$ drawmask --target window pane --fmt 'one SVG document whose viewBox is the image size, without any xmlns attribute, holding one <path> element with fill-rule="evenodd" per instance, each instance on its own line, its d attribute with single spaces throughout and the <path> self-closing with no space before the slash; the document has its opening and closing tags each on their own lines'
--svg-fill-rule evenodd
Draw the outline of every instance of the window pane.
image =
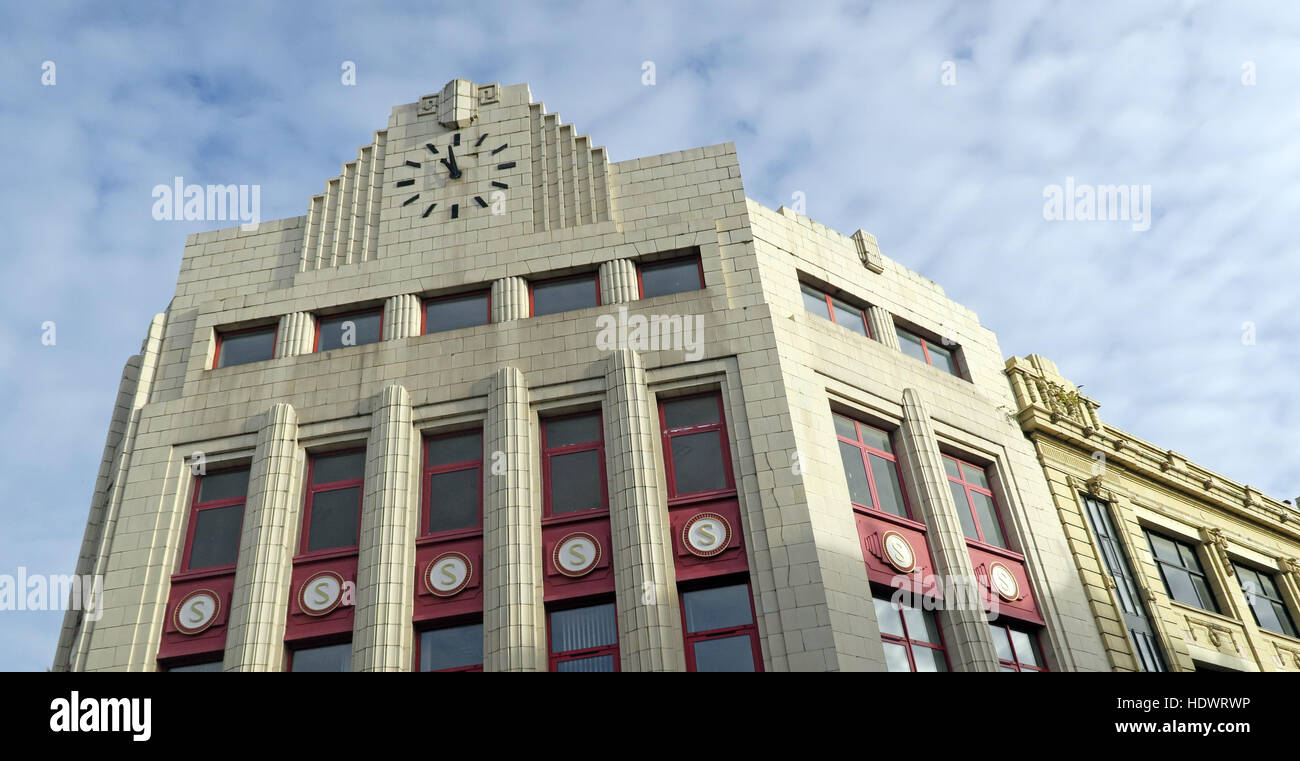
<svg viewBox="0 0 1300 761">
<path fill-rule="evenodd" d="M 980 527 L 983 534 L 983 540 L 987 543 L 999 547 L 1006 548 L 1006 542 L 999 522 L 995 505 L 992 499 L 985 494 L 971 490 L 970 496 L 974 504 Z"/>
<path fill-rule="evenodd" d="M 899 328 L 897 332 L 902 351 L 906 354 L 922 361 L 926 361 L 925 353 L 921 339 Z"/>
<path fill-rule="evenodd" d="M 670 437 L 676 494 L 681 495 L 722 489 L 727 487 L 720 437 L 717 431 L 706 431 L 699 433 Z"/>
<path fill-rule="evenodd" d="M 291 672 L 350 672 L 352 643 L 342 643 L 340 644 L 296 650 L 292 655 Z"/>
<path fill-rule="evenodd" d="M 1162 565 L 1161 567 L 1172 598 L 1178 601 L 1201 608 L 1200 596 L 1190 574 L 1180 568 L 1168 565 Z"/>
<path fill-rule="evenodd" d="M 686 619 L 686 629 L 688 633 L 693 633 L 744 625 L 752 623 L 749 588 L 744 584 L 706 589 L 687 592 L 683 595 Z"/>
<path fill-rule="evenodd" d="M 949 477 L 961 479 L 960 468 L 954 459 L 944 456 L 943 460 L 945 472 Z"/>
<path fill-rule="evenodd" d="M 1192 602 L 1206 610 L 1217 612 L 1217 607 L 1212 593 L 1206 581 L 1203 577 L 1196 575 L 1192 575 L 1191 580 L 1197 591 L 1197 598 L 1199 602 Z"/>
<path fill-rule="evenodd" d="M 916 665 L 916 671 L 929 673 L 938 672 L 948 672 L 947 666 L 942 650 L 918 646 L 913 646 L 912 652 Z"/>
<path fill-rule="evenodd" d="M 985 489 L 990 489 L 984 468 L 967 463 L 961 463 L 961 470 L 964 480 L 967 482 Z"/>
<path fill-rule="evenodd" d="M 215 660 L 206 662 L 171 667 L 167 668 L 167 672 L 222 672 L 223 660 Z"/>
<path fill-rule="evenodd" d="M 1194 549 L 1187 545 L 1179 542 L 1177 545 L 1182 564 L 1186 568 L 1200 571 L 1200 565 Z"/>
<path fill-rule="evenodd" d="M 557 664 L 556 671 L 561 673 L 568 672 L 614 672 L 614 658 L 611 654 L 592 657 L 562 661 Z"/>
<path fill-rule="evenodd" d="M 550 456 L 550 481 L 551 511 L 553 515 L 603 507 L 602 486 L 600 478 L 599 461 L 602 454 L 598 449 L 582 451 Z"/>
<path fill-rule="evenodd" d="M 1177 564 L 1181 564 L 1181 560 L 1175 543 L 1165 537 L 1152 533 L 1148 533 L 1154 554 L 1157 559 Z"/>
<path fill-rule="evenodd" d="M 908 639 L 937 645 L 941 643 L 937 623 L 932 612 L 920 610 L 910 607 L 904 607 L 902 612 L 905 619 Z"/>
<path fill-rule="evenodd" d="M 893 453 L 892 446 L 888 434 L 882 431 L 867 425 L 860 425 L 859 428 L 861 432 L 863 442 L 869 446 L 888 453 Z"/>
<path fill-rule="evenodd" d="M 642 297 L 647 298 L 686 291 L 695 290 L 702 288 L 698 259 L 691 259 L 641 266 Z"/>
<path fill-rule="evenodd" d="M 429 532 L 478 527 L 479 521 L 479 499 L 481 478 L 479 468 L 473 468 L 430 475 L 430 503 Z"/>
<path fill-rule="evenodd" d="M 831 318 L 825 295 L 806 286 L 801 287 L 804 305 L 807 311 L 818 315 L 828 320 Z"/>
<path fill-rule="evenodd" d="M 1042 661 L 1036 638 L 1027 633 L 1017 630 L 1011 629 L 1010 632 L 1015 650 L 1016 658 L 1020 664 L 1041 667 Z"/>
<path fill-rule="evenodd" d="M 246 497 L 247 492 L 247 485 L 250 472 L 246 469 L 230 471 L 200 476 L 198 502 L 204 502 Z"/>
<path fill-rule="evenodd" d="M 754 672 L 754 657 L 750 635 L 739 636 L 699 641 L 694 644 L 695 670 L 699 672 Z"/>
<path fill-rule="evenodd" d="M 585 276 L 577 279 L 533 284 L 533 316 L 540 316 L 589 307 L 598 305 L 596 277 Z"/>
<path fill-rule="evenodd" d="M 548 449 L 574 444 L 595 442 L 601 439 L 600 420 L 597 414 L 579 416 L 544 421 L 546 432 L 546 445 Z"/>
<path fill-rule="evenodd" d="M 869 507 L 874 507 L 861 451 L 858 447 L 839 440 L 838 444 L 851 499 L 853 503 Z"/>
<path fill-rule="evenodd" d="M 608 603 L 587 607 L 550 612 L 551 653 L 557 653 L 612 645 L 617 643 L 617 628 L 614 603 Z"/>
<path fill-rule="evenodd" d="M 317 456 L 313 459 L 312 484 L 317 485 L 363 478 L 365 466 L 365 452 L 352 452 L 343 454 Z"/>
<path fill-rule="evenodd" d="M 425 330 L 426 334 L 485 324 L 489 323 L 489 294 L 485 292 L 462 296 L 426 301 L 425 306 Z"/>
<path fill-rule="evenodd" d="M 883 645 L 887 666 L 889 672 L 911 672 L 911 666 L 908 659 L 906 646 L 899 644 L 886 641 Z"/>
<path fill-rule="evenodd" d="M 217 364 L 220 368 L 269 359 L 273 357 L 276 330 L 272 327 L 265 330 L 222 336 Z"/>
<path fill-rule="evenodd" d="M 868 455 L 877 492 L 880 503 L 879 507 L 889 513 L 902 517 L 907 517 L 907 512 L 896 468 L 894 463 L 874 455 Z"/>
<path fill-rule="evenodd" d="M 890 600 L 874 597 L 873 601 L 878 625 L 880 633 L 904 637 L 901 614 Z"/>
<path fill-rule="evenodd" d="M 446 465 L 470 461 L 479 461 L 482 456 L 482 449 L 481 432 L 477 432 L 448 436 L 442 436 L 428 439 L 426 465 L 431 466 Z"/>
<path fill-rule="evenodd" d="M 960 376 L 955 357 L 951 349 L 932 343 L 928 346 L 931 362 L 934 366 L 938 367 L 955 376 Z"/>
<path fill-rule="evenodd" d="M 1294 623 L 1283 602 L 1271 601 L 1267 604 L 1271 613 L 1272 625 L 1266 622 L 1267 618 L 1260 624 L 1272 630 L 1295 638 L 1297 634 Z"/>
<path fill-rule="evenodd" d="M 868 335 L 866 325 L 861 310 L 838 299 L 832 298 L 832 302 L 835 310 L 835 322 L 865 337 Z"/>
<path fill-rule="evenodd" d="M 238 504 L 225 507 L 204 509 L 197 512 L 196 521 L 188 569 L 192 570 L 234 564 L 238 553 L 243 512 L 243 504 Z"/>
<path fill-rule="evenodd" d="M 420 634 L 420 671 L 434 671 L 478 665 L 483 662 L 483 633 L 481 624 L 466 625 L 425 631 Z"/>
<path fill-rule="evenodd" d="M 350 346 L 356 346 L 378 342 L 381 338 L 382 311 L 334 317 L 321 318 L 319 322 L 319 338 L 317 351 L 325 351 Z"/>
<path fill-rule="evenodd" d="M 851 420 L 841 415 L 833 414 L 835 429 L 837 434 L 856 441 L 858 437 L 854 421 Z"/>
<path fill-rule="evenodd" d="M 308 540 L 308 551 L 355 546 L 358 540 L 358 526 L 361 492 L 360 487 L 354 487 L 315 493 L 312 498 L 312 502 Z"/>
<path fill-rule="evenodd" d="M 966 493 L 966 489 L 959 484 L 950 481 L 949 484 L 958 516 L 961 522 L 964 535 L 968 539 L 980 540 L 976 531 L 973 517 Z"/>
<path fill-rule="evenodd" d="M 666 427 L 671 429 L 719 422 L 718 398 L 714 396 L 706 396 L 683 399 L 669 400 L 664 402 L 663 407 Z"/>
<path fill-rule="evenodd" d="M 1007 628 L 1003 626 L 990 624 L 990 629 L 994 642 L 997 656 L 1000 660 L 1011 661 L 1015 660 L 1008 634 Z"/>
</svg>

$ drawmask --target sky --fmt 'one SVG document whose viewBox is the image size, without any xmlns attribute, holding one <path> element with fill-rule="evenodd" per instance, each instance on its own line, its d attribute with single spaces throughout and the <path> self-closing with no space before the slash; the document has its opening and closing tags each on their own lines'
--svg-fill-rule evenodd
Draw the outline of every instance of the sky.
<svg viewBox="0 0 1300 761">
<path fill-rule="evenodd" d="M 186 235 L 228 223 L 154 221 L 152 188 L 179 176 L 198 184 L 259 184 L 263 220 L 297 216 L 386 121 L 392 107 L 438 91 L 451 78 L 530 85 L 534 97 L 620 160 L 734 141 L 748 197 L 773 209 L 803 198 L 808 216 L 848 235 L 860 227 L 876 235 L 884 254 L 938 282 L 998 335 L 1003 355 L 1043 354 L 1101 405 L 1102 420 L 1279 499 L 1300 496 L 1300 452 L 1290 433 L 1300 427 L 1296 379 L 1300 312 L 1294 305 L 1300 265 L 1300 5 L 1241 2 L 1066 2 L 686 3 L 365 3 L 257 3 L 6 4 L 0 12 L 0 136 L 9 154 L 0 188 L 0 393 L 11 402 L 0 407 L 0 574 L 73 572 L 122 366 L 173 294 Z M 1045 213 L 1045 193 L 1068 180 L 1077 185 L 1149 187 L 1149 230 L 1129 220 L 1056 219 Z M 61 612 L 0 612 L 0 670 L 42 670 L 53 661 Z M 345 62 L 355 64 L 355 86 L 342 84 Z"/>
</svg>

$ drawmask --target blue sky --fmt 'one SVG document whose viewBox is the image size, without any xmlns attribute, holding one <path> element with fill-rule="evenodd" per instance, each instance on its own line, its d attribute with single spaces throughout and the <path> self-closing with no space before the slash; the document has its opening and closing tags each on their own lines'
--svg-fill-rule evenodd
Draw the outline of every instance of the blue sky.
<svg viewBox="0 0 1300 761">
<path fill-rule="evenodd" d="M 1282 499 L 1299 495 L 1297 369 L 1300 181 L 1300 5 L 1122 1 L 1082 3 L 991 2 L 793 3 L 553 3 L 544 5 L 347 3 L 219 3 L 177 10 L 170 4 L 7 4 L 0 12 L 0 135 L 10 155 L 1 185 L 0 337 L 0 484 L 5 520 L 0 536 L 0 574 L 72 572 L 121 369 L 173 292 L 186 234 L 225 224 L 153 221 L 151 189 L 179 175 L 199 184 L 260 184 L 263 219 L 297 216 L 397 105 L 436 91 L 452 77 L 531 85 L 533 94 L 620 160 L 726 141 L 737 143 L 747 195 L 773 209 L 804 192 L 809 216 L 847 234 L 860 227 L 877 235 L 884 253 L 940 283 L 998 334 L 1004 354 L 1043 353 L 1102 404 L 1102 419 Z M 1150 184 L 1153 221 L 1145 233 L 1124 222 L 1058 222 L 1043 218 L 1043 189 L 1070 177 L 1085 185 Z M 61 613 L 0 612 L 0 669 L 44 669 L 52 660 Z M 356 62 L 356 87 L 339 82 L 344 60 Z M 41 324 L 56 323 L 57 345 L 41 345 Z M 45 60 L 56 64 L 56 85 L 40 84 Z M 655 63 L 656 85 L 641 84 L 644 61 Z M 957 84 L 943 85 L 944 62 L 952 62 Z M 1241 340 L 1247 322 L 1254 324 L 1255 344 Z"/>
</svg>

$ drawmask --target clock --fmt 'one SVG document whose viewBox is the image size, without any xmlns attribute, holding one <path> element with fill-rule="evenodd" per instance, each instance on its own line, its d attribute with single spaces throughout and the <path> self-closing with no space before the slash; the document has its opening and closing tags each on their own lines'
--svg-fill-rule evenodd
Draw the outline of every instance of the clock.
<svg viewBox="0 0 1300 761">
<path fill-rule="evenodd" d="M 400 178 L 395 181 L 395 189 L 403 193 L 413 193 L 400 202 L 403 207 L 419 203 L 424 207 L 420 218 L 427 218 L 442 204 L 448 219 L 457 219 L 477 209 L 486 209 L 491 205 L 483 196 L 485 179 L 489 181 L 488 187 L 498 190 L 508 189 L 508 184 L 498 179 L 490 179 L 516 167 L 516 161 L 497 161 L 496 157 L 509 147 L 506 141 L 496 146 L 486 131 L 474 136 L 467 136 L 460 130 L 449 135 L 442 146 L 429 141 L 415 152 L 416 160 L 409 157 L 399 169 Z"/>
</svg>

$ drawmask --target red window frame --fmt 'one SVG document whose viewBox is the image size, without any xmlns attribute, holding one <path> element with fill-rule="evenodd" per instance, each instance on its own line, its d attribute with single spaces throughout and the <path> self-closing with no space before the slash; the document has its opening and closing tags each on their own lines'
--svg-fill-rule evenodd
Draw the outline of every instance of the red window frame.
<svg viewBox="0 0 1300 761">
<path fill-rule="evenodd" d="M 278 343 L 278 322 L 272 324 L 230 331 L 216 331 L 216 343 L 213 362 L 211 369 L 218 369 L 222 367 L 232 367 L 240 365 L 220 365 L 222 343 L 226 338 L 244 334 L 270 331 L 272 335 L 272 349 L 271 356 L 266 359 L 257 361 L 267 361 L 267 359 L 274 359 L 276 355 L 276 347 Z M 252 364 L 248 362 L 239 364 Z"/>
<path fill-rule="evenodd" d="M 699 280 L 698 288 L 692 290 L 701 290 L 705 288 L 705 279 L 702 266 L 702 260 L 699 254 L 690 254 L 682 256 L 647 262 L 637 262 L 637 271 L 638 297 L 644 299 L 644 286 L 642 278 L 642 270 L 647 267 L 652 268 L 694 259 L 696 264 Z M 675 293 L 689 292 L 690 288 L 686 291 L 679 291 Z M 664 296 L 673 294 L 660 294 Z"/>
<path fill-rule="evenodd" d="M 546 607 L 546 646 L 548 657 L 548 672 L 556 672 L 558 664 L 562 662 L 611 655 L 615 674 L 621 671 L 620 656 L 620 633 L 617 619 L 618 611 L 614 598 L 586 598 L 575 601 L 567 601 L 562 605 L 550 606 Z M 553 613 L 582 608 L 608 605 L 614 605 L 615 628 L 615 640 L 613 644 L 575 650 L 563 651 L 559 653 L 552 652 L 552 628 L 551 617 Z"/>
<path fill-rule="evenodd" d="M 922 348 L 926 364 L 948 372 L 945 368 L 939 368 L 934 363 L 930 355 L 930 346 L 937 345 L 935 342 L 914 331 L 895 325 L 896 332 L 910 336 L 914 338 L 921 343 Z M 945 346 L 943 348 L 951 354 L 955 371 L 953 376 L 964 379 L 958 359 L 958 346 L 954 344 L 951 348 Z"/>
<path fill-rule="evenodd" d="M 835 317 L 836 311 L 835 305 L 830 294 L 823 290 L 806 283 L 800 283 L 801 291 L 807 292 L 810 291 L 823 297 L 827 306 L 830 321 L 835 324 L 839 324 Z M 861 317 L 863 326 L 868 338 L 873 338 L 872 332 L 865 308 L 853 307 Z M 841 298 L 840 301 L 851 307 L 853 306 Z"/>
<path fill-rule="evenodd" d="M 379 314 L 379 339 L 373 343 L 383 342 L 384 310 L 382 306 L 324 315 L 315 315 L 315 333 L 312 352 L 315 353 L 319 352 L 319 346 L 322 322 L 326 320 L 332 320 L 362 315 Z M 344 346 L 335 348 L 345 349 L 354 347 Z M 369 344 L 356 344 L 360 346 Z"/>
<path fill-rule="evenodd" d="M 535 316 L 534 293 L 535 286 L 568 281 L 574 281 L 589 279 L 593 281 L 595 288 L 596 304 L 581 308 L 588 308 L 602 305 L 602 298 L 598 272 L 593 272 L 528 281 L 529 293 L 529 317 Z M 560 314 L 564 312 L 554 312 L 544 316 L 550 316 L 556 314 Z M 564 310 L 568 312 L 577 310 Z"/>
<path fill-rule="evenodd" d="M 609 502 L 603 433 L 603 410 L 593 410 L 542 418 L 540 429 L 542 458 L 543 518 L 556 518 L 589 517 L 609 510 Z M 598 451 L 599 477 L 601 492 L 601 508 L 596 508 L 562 513 L 557 516 L 552 514 L 551 461 L 552 456 L 592 450 Z M 549 423 L 560 420 L 595 415 L 599 433 L 599 438 L 593 441 L 560 446 L 552 448 L 547 446 L 547 429 Z"/>
<path fill-rule="evenodd" d="M 461 292 L 426 298 L 421 301 L 420 318 L 421 316 L 420 335 L 429 335 L 426 331 L 427 305 L 434 302 L 464 298 L 474 296 L 487 295 L 487 312 L 484 324 L 490 324 L 492 320 L 492 305 L 491 288 L 465 292 Z M 382 334 L 382 323 L 381 325 L 381 336 Z"/>
<path fill-rule="evenodd" d="M 661 428 L 661 435 L 669 504 L 678 504 L 691 501 L 711 499 L 735 494 L 736 489 L 726 426 L 725 412 L 720 393 L 716 391 L 680 397 L 659 398 L 658 403 L 658 411 Z M 718 434 L 724 465 L 726 484 L 723 488 L 701 492 L 678 493 L 675 477 L 674 460 L 672 450 L 672 439 L 682 435 L 703 433 L 715 430 Z M 717 404 L 718 418 L 717 422 L 669 429 L 666 418 L 665 405 L 675 402 L 712 396 Z"/>
<path fill-rule="evenodd" d="M 1018 672 L 1028 671 L 1045 672 L 1050 671 L 1046 665 L 1036 666 L 1020 662 L 1015 646 L 1015 639 L 1010 636 L 1010 631 L 1018 631 L 1033 640 L 1033 644 L 1037 646 L 1039 660 L 1045 662 L 1045 658 L 1040 637 L 1040 631 L 1029 631 L 1023 628 L 999 622 L 990 622 L 990 628 L 1007 630 L 1006 639 L 1014 659 L 1010 661 L 999 658 L 999 662 L 1003 667 L 1012 669 Z"/>
<path fill-rule="evenodd" d="M 363 447 L 343 450 L 322 452 L 309 456 L 307 475 L 305 502 L 302 519 L 299 549 L 299 557 L 324 555 L 354 552 L 358 548 L 361 529 L 361 513 L 364 500 L 364 469 L 362 477 L 318 484 L 313 483 L 315 465 L 317 457 L 321 457 L 366 452 Z M 308 552 L 313 501 L 315 496 L 319 493 L 354 487 L 359 487 L 357 511 L 357 539 L 353 544 L 346 547 L 335 547 Z"/>
<path fill-rule="evenodd" d="M 421 508 L 420 536 L 452 536 L 463 533 L 475 533 L 481 531 L 483 523 L 483 456 L 482 451 L 483 433 L 481 429 L 472 429 L 435 434 L 423 437 L 421 457 Z M 474 527 L 459 529 L 448 529 L 436 532 L 430 532 L 431 514 L 431 484 L 433 475 L 452 472 L 457 472 L 472 469 L 478 472 L 477 522 Z M 435 466 L 428 465 L 428 455 L 430 442 L 440 439 L 464 436 L 471 433 L 477 433 L 480 438 L 480 449 L 477 459 Z"/>
<path fill-rule="evenodd" d="M 995 544 L 986 540 L 970 492 L 974 491 L 990 498 L 1002 537 L 1005 543 L 1010 536 L 1006 529 L 1002 514 L 1001 506 L 990 488 L 983 488 L 964 479 L 964 468 L 975 468 L 984 473 L 986 482 L 993 482 L 989 475 L 989 468 L 972 463 L 944 453 L 943 457 L 958 464 L 961 478 L 955 478 L 945 471 L 945 475 L 948 481 L 963 487 L 966 491 L 966 507 L 971 517 L 978 539 L 967 538 L 968 541 L 974 541 L 1000 550 L 1010 550 L 1009 547 Z M 963 505 L 956 505 L 957 509 L 962 509 Z"/>
<path fill-rule="evenodd" d="M 242 470 L 249 470 L 251 479 L 251 467 L 233 467 L 210 472 L 196 478 L 192 493 L 191 506 L 180 568 L 181 573 L 191 572 L 190 564 L 195 530 L 197 526 L 199 512 L 209 509 L 228 507 L 238 504 L 242 506 L 241 513 L 241 536 L 243 518 L 246 514 L 247 492 L 243 497 L 198 502 L 202 480 L 210 476 Z M 194 571 L 205 573 L 218 573 L 235 569 L 237 564 L 238 546 L 236 552 L 236 563 L 220 566 L 206 567 Z"/>
<path fill-rule="evenodd" d="M 688 672 L 696 672 L 694 646 L 697 642 L 736 636 L 744 634 L 750 637 L 755 673 L 762 673 L 764 669 L 757 623 L 756 609 L 753 602 L 752 587 L 747 579 L 724 578 L 718 579 L 710 579 L 708 584 L 687 586 L 679 590 L 679 602 Z M 718 587 L 739 586 L 743 584 L 746 588 L 746 592 L 750 605 L 751 620 L 749 624 L 695 632 L 688 632 L 686 623 L 687 617 L 685 603 L 686 594 Z"/>
<path fill-rule="evenodd" d="M 902 475 L 901 466 L 896 455 L 874 447 L 866 443 L 861 431 L 864 426 L 884 434 L 893 444 L 893 435 L 889 431 L 863 423 L 847 415 L 832 412 L 832 414 L 853 422 L 857 441 L 849 439 L 836 432 L 837 440 L 857 447 L 861 454 L 874 506 L 867 506 L 851 501 L 853 509 L 863 512 L 872 511 L 891 514 L 881 508 L 874 474 L 869 458 L 873 455 L 892 462 L 902 495 L 905 513 L 902 517 L 913 520 L 905 482 Z"/>
<path fill-rule="evenodd" d="M 414 666 L 412 670 L 418 673 L 480 673 L 484 671 L 482 662 L 473 665 L 443 669 L 436 669 L 426 672 L 420 670 L 422 639 L 424 634 L 430 631 L 476 625 L 483 629 L 483 620 L 481 616 L 475 616 L 470 618 L 452 618 L 435 620 L 432 625 L 423 626 L 416 629 L 415 633 L 414 654 Z M 486 648 L 483 656 L 486 657 Z"/>
<path fill-rule="evenodd" d="M 928 612 L 935 624 L 940 642 L 936 644 L 911 639 L 907 626 L 906 616 L 900 608 L 894 605 L 888 596 L 881 597 L 882 594 L 889 594 L 878 590 L 873 590 L 873 598 L 887 602 L 898 617 L 903 632 L 903 636 L 887 633 L 880 627 L 880 637 L 882 641 L 903 646 L 908 658 L 910 668 L 913 673 L 917 673 L 915 657 L 913 651 L 913 647 L 922 647 L 939 651 L 943 656 L 947 671 L 952 672 L 952 663 L 947 654 L 946 639 L 943 632 L 943 626 L 939 616 L 932 611 L 922 611 L 923 615 Z"/>
</svg>

